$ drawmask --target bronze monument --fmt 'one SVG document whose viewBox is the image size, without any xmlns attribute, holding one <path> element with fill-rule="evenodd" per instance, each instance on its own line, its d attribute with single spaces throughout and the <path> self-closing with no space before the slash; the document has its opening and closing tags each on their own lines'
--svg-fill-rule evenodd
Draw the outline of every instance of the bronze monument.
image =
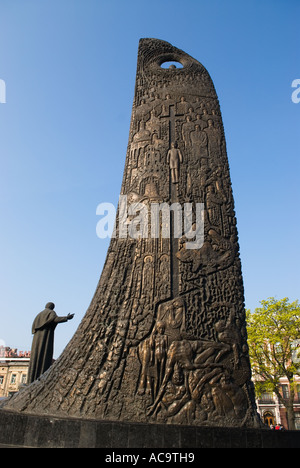
<svg viewBox="0 0 300 468">
<path fill-rule="evenodd" d="M 163 222 L 158 227 L 159 235 L 153 235 L 151 223 L 144 226 L 143 235 L 124 235 L 124 227 L 117 223 L 100 280 L 90 305 L 76 333 L 61 355 L 45 374 L 10 400 L 5 408 L 23 412 L 102 420 L 233 427 L 254 427 L 258 423 L 248 354 L 244 304 L 244 295 L 235 215 L 222 118 L 214 85 L 207 71 L 197 60 L 166 42 L 154 39 L 141 39 L 139 46 L 135 92 L 128 146 L 121 192 L 122 198 L 135 203 L 148 209 L 170 206 L 170 237 L 162 236 Z M 176 215 L 174 208 L 188 205 L 195 214 L 198 205 L 203 207 L 203 241 L 196 245 L 186 230 L 180 237 L 174 234 Z M 169 61 L 179 62 L 183 67 L 162 68 L 162 64 Z M 125 225 L 126 229 L 133 221 L 128 211 Z M 196 235 L 195 215 L 189 229 Z"/>
<path fill-rule="evenodd" d="M 52 302 L 46 304 L 45 309 L 36 316 L 32 325 L 32 334 L 34 335 L 31 350 L 30 363 L 28 373 L 27 383 L 31 383 L 39 377 L 51 366 L 53 358 L 54 340 L 54 332 L 56 327 L 59 323 L 63 323 L 74 318 L 74 314 L 69 314 L 66 316 L 58 317 L 54 310 L 55 306 Z"/>
</svg>

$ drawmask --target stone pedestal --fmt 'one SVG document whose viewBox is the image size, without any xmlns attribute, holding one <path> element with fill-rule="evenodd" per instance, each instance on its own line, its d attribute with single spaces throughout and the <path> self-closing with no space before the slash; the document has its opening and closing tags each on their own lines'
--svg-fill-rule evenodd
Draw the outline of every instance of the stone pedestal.
<svg viewBox="0 0 300 468">
<path fill-rule="evenodd" d="M 273 431 L 266 429 L 233 428 L 215 427 L 195 427 L 180 425 L 150 424 L 138 423 L 123 423 L 115 421 L 99 421 L 84 419 L 63 418 L 16 413 L 12 411 L 0 410 L 0 447 L 43 448 L 103 448 L 107 454 L 111 453 L 110 449 L 121 449 L 117 453 L 132 453 L 127 449 L 141 449 L 131 452 L 145 454 L 146 457 L 151 451 L 142 449 L 161 449 L 161 452 L 180 449 L 187 449 L 183 452 L 198 454 L 200 448 L 300 448 L 300 431 Z"/>
</svg>

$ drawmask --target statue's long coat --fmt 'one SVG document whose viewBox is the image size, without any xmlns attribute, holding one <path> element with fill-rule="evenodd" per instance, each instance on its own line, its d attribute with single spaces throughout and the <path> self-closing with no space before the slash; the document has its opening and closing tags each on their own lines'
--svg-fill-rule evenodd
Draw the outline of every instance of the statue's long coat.
<svg viewBox="0 0 300 468">
<path fill-rule="evenodd" d="M 46 308 L 37 315 L 32 325 L 32 334 L 34 334 L 31 351 L 31 356 L 27 382 L 30 383 L 37 379 L 42 374 L 51 366 L 53 357 L 54 337 L 54 331 L 58 323 L 65 322 L 67 321 L 67 317 L 58 317 L 54 310 Z"/>
</svg>

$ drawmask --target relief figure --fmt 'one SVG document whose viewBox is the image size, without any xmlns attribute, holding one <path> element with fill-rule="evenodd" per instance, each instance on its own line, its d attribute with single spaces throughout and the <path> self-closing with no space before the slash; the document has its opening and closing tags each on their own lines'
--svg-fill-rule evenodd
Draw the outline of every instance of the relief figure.
<svg viewBox="0 0 300 468">
<path fill-rule="evenodd" d="M 183 161 L 183 158 L 180 150 L 178 147 L 177 142 L 173 143 L 171 143 L 171 149 L 168 151 L 167 156 L 167 162 L 169 165 L 171 173 L 171 177 L 172 183 L 178 183 L 179 179 L 179 173 L 180 163 L 184 162 Z"/>
<path fill-rule="evenodd" d="M 195 125 L 195 131 L 191 132 L 190 136 L 196 156 L 200 159 L 200 165 L 203 166 L 208 166 L 208 154 L 207 145 L 208 141 L 207 134 L 203 131 L 201 129 L 199 124 Z"/>
<path fill-rule="evenodd" d="M 142 395 L 146 391 L 155 397 L 160 386 L 164 375 L 167 352 L 167 346 L 168 340 L 165 334 L 165 327 L 163 322 L 158 321 L 155 326 L 150 336 L 140 343 L 138 347 L 138 355 L 141 365 L 141 370 L 138 394 Z"/>
<path fill-rule="evenodd" d="M 192 121 L 191 115 L 190 117 L 189 114 L 186 118 L 186 122 L 182 124 L 182 137 L 185 144 L 185 147 L 186 149 L 190 147 L 191 145 L 191 140 L 190 135 L 191 133 L 194 129 L 194 124 Z"/>
</svg>

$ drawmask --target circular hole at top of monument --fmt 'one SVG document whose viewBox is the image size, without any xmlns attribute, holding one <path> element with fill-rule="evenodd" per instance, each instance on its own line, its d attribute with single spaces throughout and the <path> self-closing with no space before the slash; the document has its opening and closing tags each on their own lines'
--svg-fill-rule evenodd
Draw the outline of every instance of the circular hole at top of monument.
<svg viewBox="0 0 300 468">
<path fill-rule="evenodd" d="M 159 66 L 164 69 L 171 69 L 169 70 L 175 69 L 179 69 L 183 68 L 183 66 L 180 62 L 176 61 L 165 61 Z"/>
</svg>

